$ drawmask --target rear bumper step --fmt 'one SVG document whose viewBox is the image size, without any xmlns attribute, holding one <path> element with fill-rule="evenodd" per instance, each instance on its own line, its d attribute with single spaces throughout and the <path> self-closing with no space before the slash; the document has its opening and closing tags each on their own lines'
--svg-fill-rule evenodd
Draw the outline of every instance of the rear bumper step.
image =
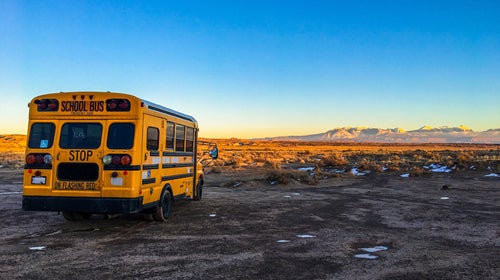
<svg viewBox="0 0 500 280">
<path fill-rule="evenodd" d="M 143 199 L 142 197 L 134 198 L 92 198 L 70 197 L 56 197 L 34 196 L 23 196 L 22 205 L 23 210 L 34 211 L 65 211 L 89 213 L 137 213 L 144 210 Z"/>
</svg>

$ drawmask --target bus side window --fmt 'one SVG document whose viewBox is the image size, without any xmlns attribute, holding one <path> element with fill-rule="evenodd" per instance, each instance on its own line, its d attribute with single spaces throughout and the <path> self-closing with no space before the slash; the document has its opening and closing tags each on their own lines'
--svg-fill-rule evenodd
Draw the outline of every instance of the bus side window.
<svg viewBox="0 0 500 280">
<path fill-rule="evenodd" d="M 184 151 L 185 143 L 184 144 L 185 136 L 185 126 L 181 125 L 176 125 L 176 131 L 175 135 L 176 139 L 176 147 L 175 151 L 179 151 L 182 152 Z"/>
<path fill-rule="evenodd" d="M 174 150 L 174 140 L 175 124 L 172 122 L 167 122 L 166 141 L 166 149 L 169 150 Z"/>
<path fill-rule="evenodd" d="M 186 130 L 186 152 L 193 152 L 194 148 L 194 128 L 191 127 L 187 127 Z"/>
<path fill-rule="evenodd" d="M 153 151 L 157 151 L 159 146 L 159 129 L 157 128 L 152 127 L 148 127 L 147 132 L 147 150 Z"/>
<path fill-rule="evenodd" d="M 110 149 L 131 149 L 134 143 L 134 139 L 135 125 L 131 123 L 114 123 L 109 126 L 107 141 L 107 147 Z"/>
</svg>

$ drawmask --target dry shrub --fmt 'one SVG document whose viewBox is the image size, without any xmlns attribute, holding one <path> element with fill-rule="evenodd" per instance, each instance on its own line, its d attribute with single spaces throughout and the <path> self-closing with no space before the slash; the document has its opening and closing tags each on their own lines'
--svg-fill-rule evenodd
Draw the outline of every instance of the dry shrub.
<svg viewBox="0 0 500 280">
<path fill-rule="evenodd" d="M 239 156 L 234 156 L 236 157 L 231 157 L 231 158 L 228 165 L 232 166 L 234 168 L 240 168 L 244 164 L 244 160 L 243 158 Z"/>
<path fill-rule="evenodd" d="M 318 165 L 320 167 L 342 167 L 348 164 L 349 162 L 343 155 L 337 154 L 331 154 L 324 156 L 319 160 Z"/>
<path fill-rule="evenodd" d="M 280 169 L 281 169 L 282 165 L 282 163 L 280 159 L 267 159 L 266 161 L 265 159 L 264 166 L 265 168 Z"/>
</svg>

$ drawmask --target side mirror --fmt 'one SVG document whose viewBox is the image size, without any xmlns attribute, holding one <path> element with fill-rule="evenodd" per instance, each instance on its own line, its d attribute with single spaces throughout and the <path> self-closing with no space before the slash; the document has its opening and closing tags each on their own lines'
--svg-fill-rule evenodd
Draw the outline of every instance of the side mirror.
<svg viewBox="0 0 500 280">
<path fill-rule="evenodd" d="M 217 147 L 213 147 L 209 152 L 210 157 L 214 160 L 218 158 L 218 149 Z"/>
</svg>

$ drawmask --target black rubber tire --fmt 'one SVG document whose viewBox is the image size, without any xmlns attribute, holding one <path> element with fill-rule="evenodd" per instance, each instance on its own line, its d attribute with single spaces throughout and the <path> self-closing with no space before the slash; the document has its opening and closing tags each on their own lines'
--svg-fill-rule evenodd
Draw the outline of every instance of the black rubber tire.
<svg viewBox="0 0 500 280">
<path fill-rule="evenodd" d="M 73 216 L 76 222 L 77 221 L 81 221 L 89 219 L 92 215 L 91 213 L 74 212 L 73 211 Z"/>
<path fill-rule="evenodd" d="M 75 219 L 73 215 L 73 212 L 65 211 L 63 211 L 62 214 L 64 218 L 68 221 L 75 221 Z"/>
<path fill-rule="evenodd" d="M 197 185 L 195 189 L 195 194 L 194 192 L 193 200 L 198 201 L 200 201 L 202 199 L 203 191 L 203 185 L 201 180 L 200 180 Z"/>
<path fill-rule="evenodd" d="M 161 222 L 165 222 L 169 218 L 171 211 L 172 205 L 173 199 L 172 201 L 172 196 L 169 190 L 165 189 L 162 194 L 160 198 L 159 205 L 157 206 L 157 210 L 153 215 L 154 220 Z"/>
</svg>

